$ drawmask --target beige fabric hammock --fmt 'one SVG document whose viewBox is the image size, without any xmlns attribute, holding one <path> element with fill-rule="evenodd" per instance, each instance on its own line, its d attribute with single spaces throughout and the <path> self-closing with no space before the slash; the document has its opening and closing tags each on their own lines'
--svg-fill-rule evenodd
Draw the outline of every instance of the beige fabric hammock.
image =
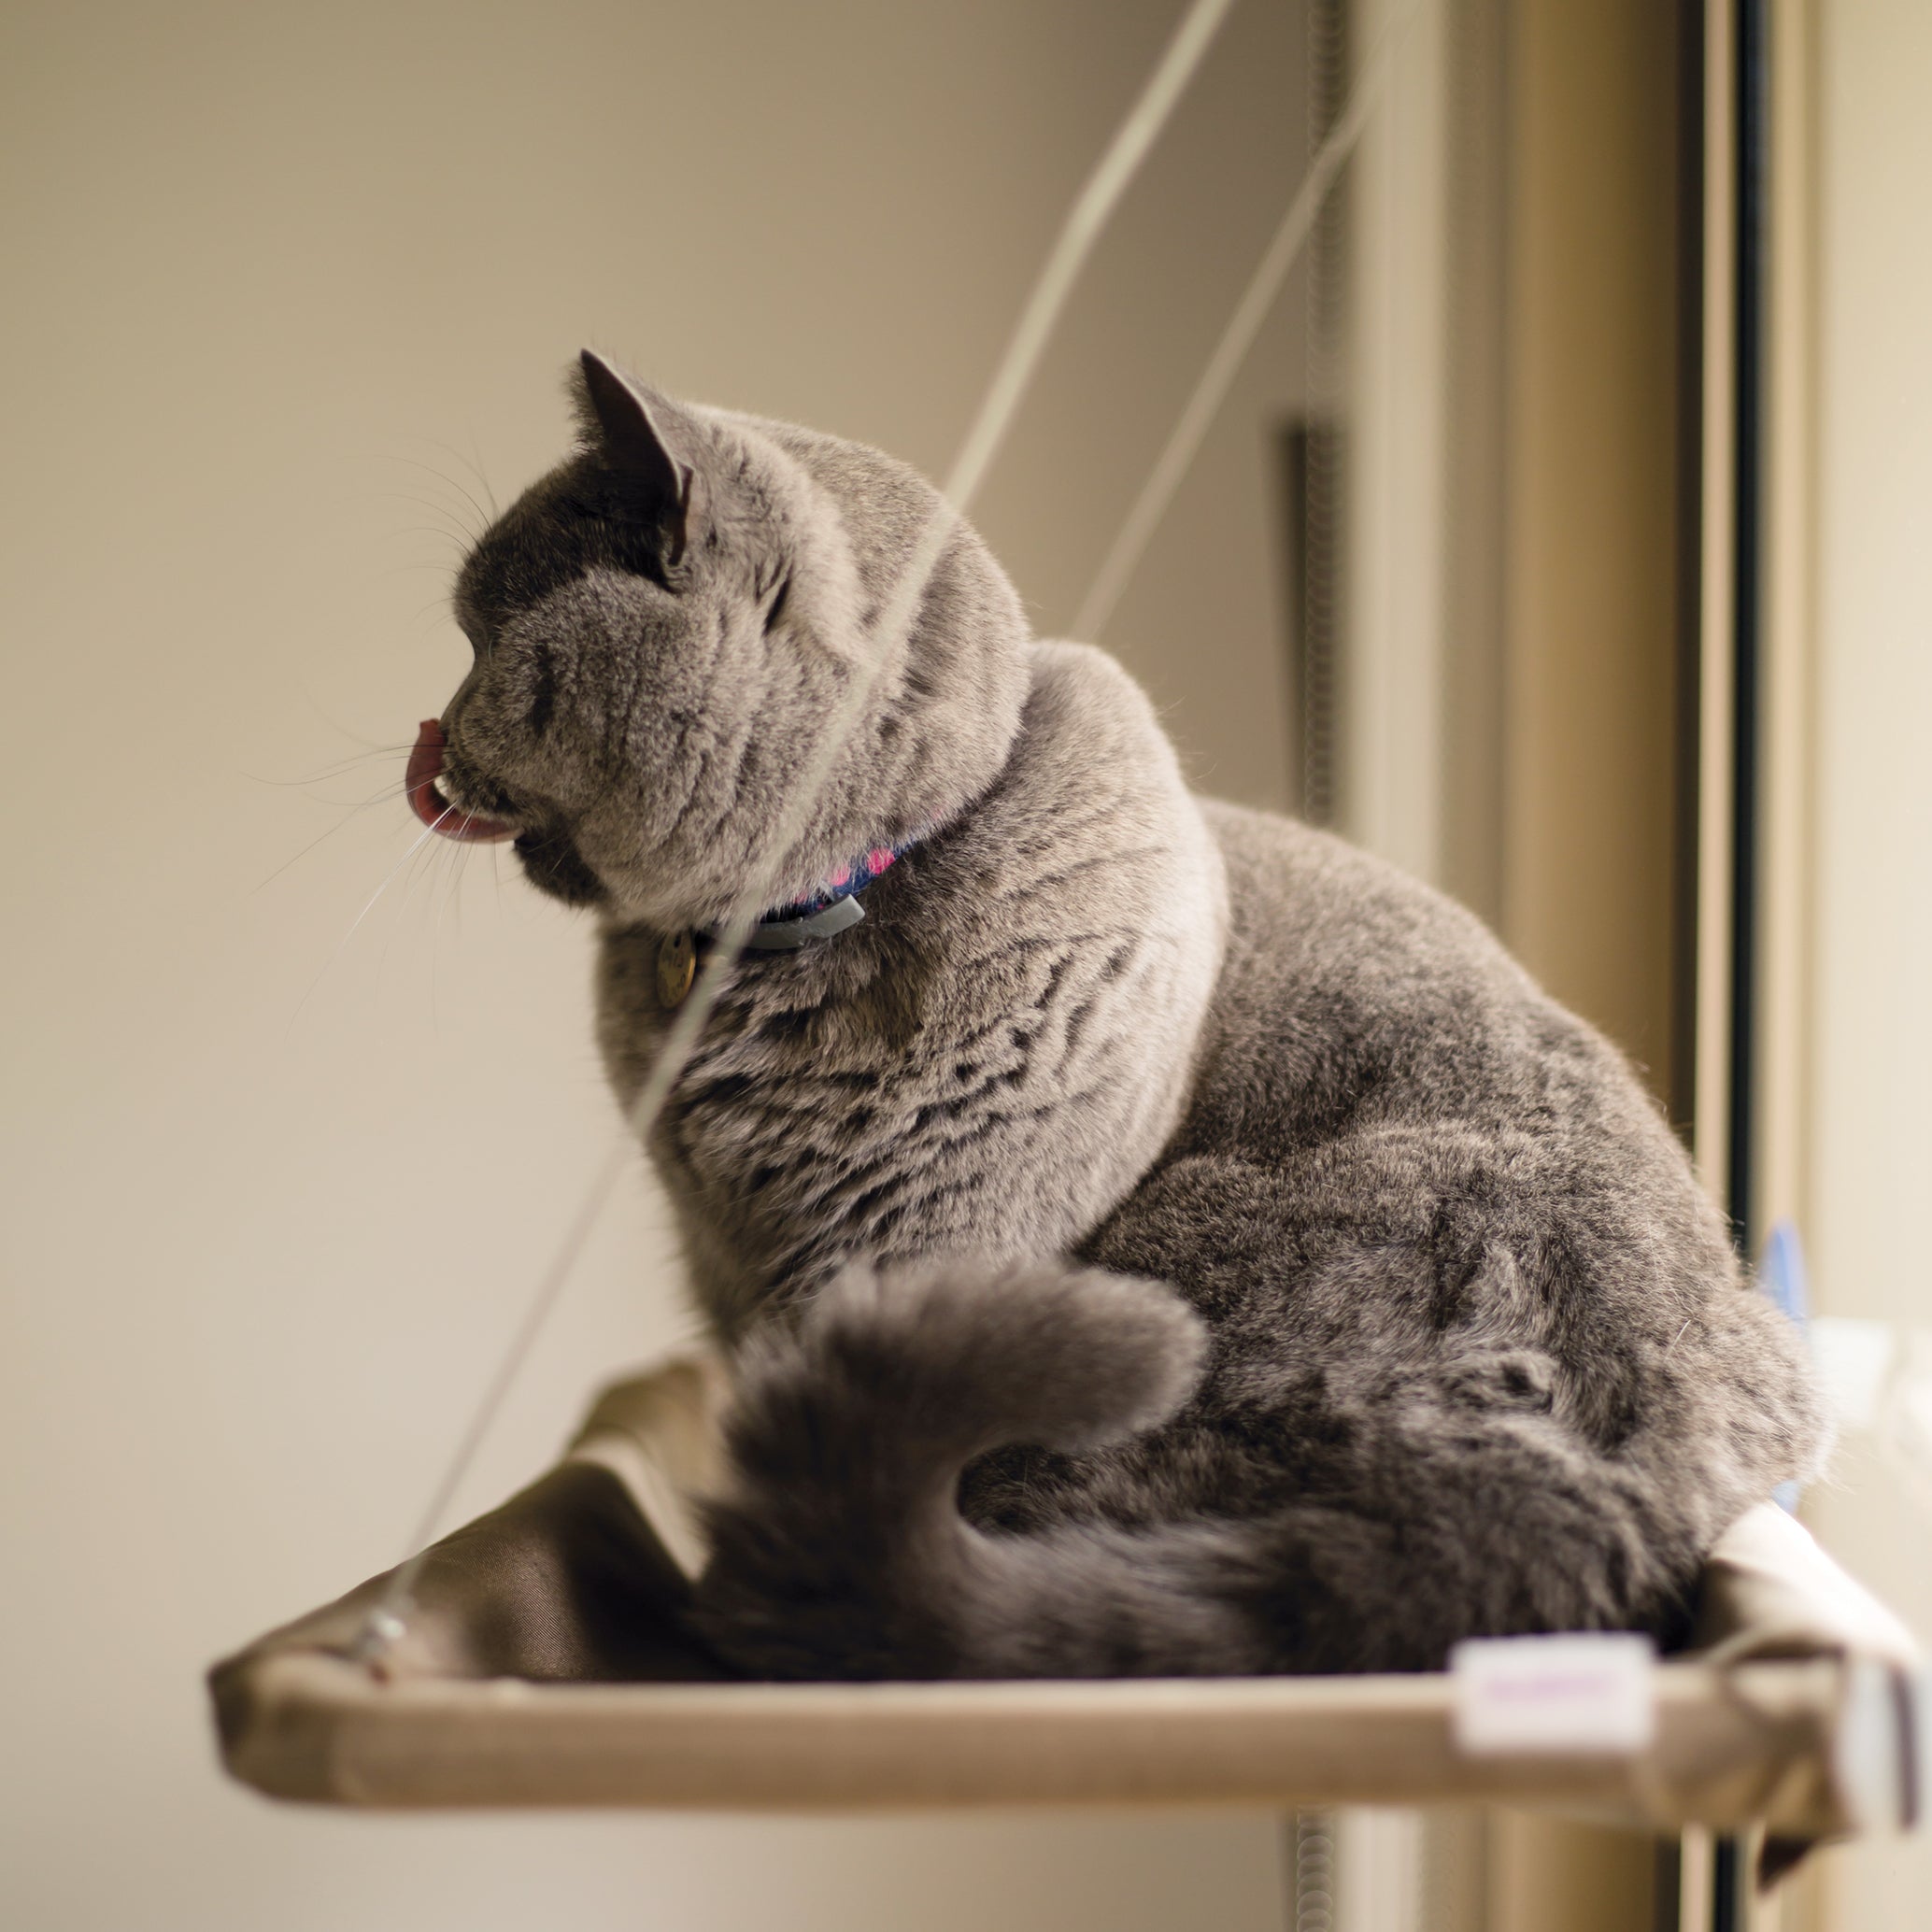
<svg viewBox="0 0 1932 1932">
<path fill-rule="evenodd" d="M 718 1378 L 707 1364 L 682 1360 L 604 1391 L 561 1464 L 504 1504 L 433 1546 L 418 1576 L 407 1627 L 373 1666 L 356 1653 L 387 1577 L 266 1636 L 210 1673 L 223 1753 L 233 1774 L 274 1797 L 377 1807 L 584 1805 L 785 1811 L 1019 1804 L 1509 1802 L 1657 1830 L 1761 1825 L 1778 1840 L 1805 1841 L 1915 1822 L 1932 1697 L 1905 1628 L 1770 1504 L 1741 1518 L 1711 1556 L 1695 1647 L 1645 1673 L 1655 1726 L 1641 1749 L 1564 1738 L 1529 1751 L 1473 1753 L 1458 1740 L 1469 1686 L 1457 1672 L 1356 1678 L 783 1685 L 732 1682 L 678 1624 L 702 1542 L 688 1504 L 715 1469 Z"/>
</svg>

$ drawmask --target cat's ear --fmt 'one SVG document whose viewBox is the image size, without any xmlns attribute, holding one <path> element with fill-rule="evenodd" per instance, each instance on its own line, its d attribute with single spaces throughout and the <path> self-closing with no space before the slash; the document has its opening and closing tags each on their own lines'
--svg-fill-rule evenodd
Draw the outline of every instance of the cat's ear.
<svg viewBox="0 0 1932 1932">
<path fill-rule="evenodd" d="M 660 416 L 668 423 L 674 413 L 660 406 L 659 416 L 637 387 L 592 349 L 580 351 L 579 411 L 587 439 L 613 465 L 637 483 L 664 523 L 668 537 L 667 564 L 680 562 L 698 510 L 699 477 L 694 466 L 678 457 Z"/>
</svg>

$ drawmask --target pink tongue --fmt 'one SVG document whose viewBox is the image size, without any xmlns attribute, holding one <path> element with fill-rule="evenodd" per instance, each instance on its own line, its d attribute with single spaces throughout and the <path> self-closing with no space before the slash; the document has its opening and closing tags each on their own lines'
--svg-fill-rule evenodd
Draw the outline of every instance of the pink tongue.
<svg viewBox="0 0 1932 1932">
<path fill-rule="evenodd" d="M 496 819 L 456 810 L 439 792 L 435 783 L 443 769 L 446 740 L 439 719 L 423 720 L 406 767 L 405 792 L 417 816 L 440 835 L 459 841 L 497 842 L 516 837 L 518 828 Z"/>
</svg>

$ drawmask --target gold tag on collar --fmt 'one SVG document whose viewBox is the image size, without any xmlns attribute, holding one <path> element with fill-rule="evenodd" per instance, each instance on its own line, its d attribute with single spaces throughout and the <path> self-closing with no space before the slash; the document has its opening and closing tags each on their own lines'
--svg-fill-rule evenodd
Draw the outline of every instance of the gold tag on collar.
<svg viewBox="0 0 1932 1932">
<path fill-rule="evenodd" d="M 696 949 L 693 933 L 688 930 L 667 935 L 661 943 L 657 960 L 657 978 L 660 1002 L 665 1010 L 675 1010 L 690 991 L 696 970 Z"/>
</svg>

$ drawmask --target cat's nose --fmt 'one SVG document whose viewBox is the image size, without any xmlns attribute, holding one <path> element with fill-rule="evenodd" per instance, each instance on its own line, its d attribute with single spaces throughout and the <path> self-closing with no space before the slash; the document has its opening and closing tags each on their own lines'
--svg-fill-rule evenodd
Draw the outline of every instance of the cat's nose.
<svg viewBox="0 0 1932 1932">
<path fill-rule="evenodd" d="M 417 816 L 437 834 L 459 841 L 500 842 L 515 838 L 518 828 L 504 821 L 459 809 L 443 796 L 436 784 L 444 766 L 447 740 L 439 718 L 423 720 L 406 767 L 405 790 Z"/>
</svg>

